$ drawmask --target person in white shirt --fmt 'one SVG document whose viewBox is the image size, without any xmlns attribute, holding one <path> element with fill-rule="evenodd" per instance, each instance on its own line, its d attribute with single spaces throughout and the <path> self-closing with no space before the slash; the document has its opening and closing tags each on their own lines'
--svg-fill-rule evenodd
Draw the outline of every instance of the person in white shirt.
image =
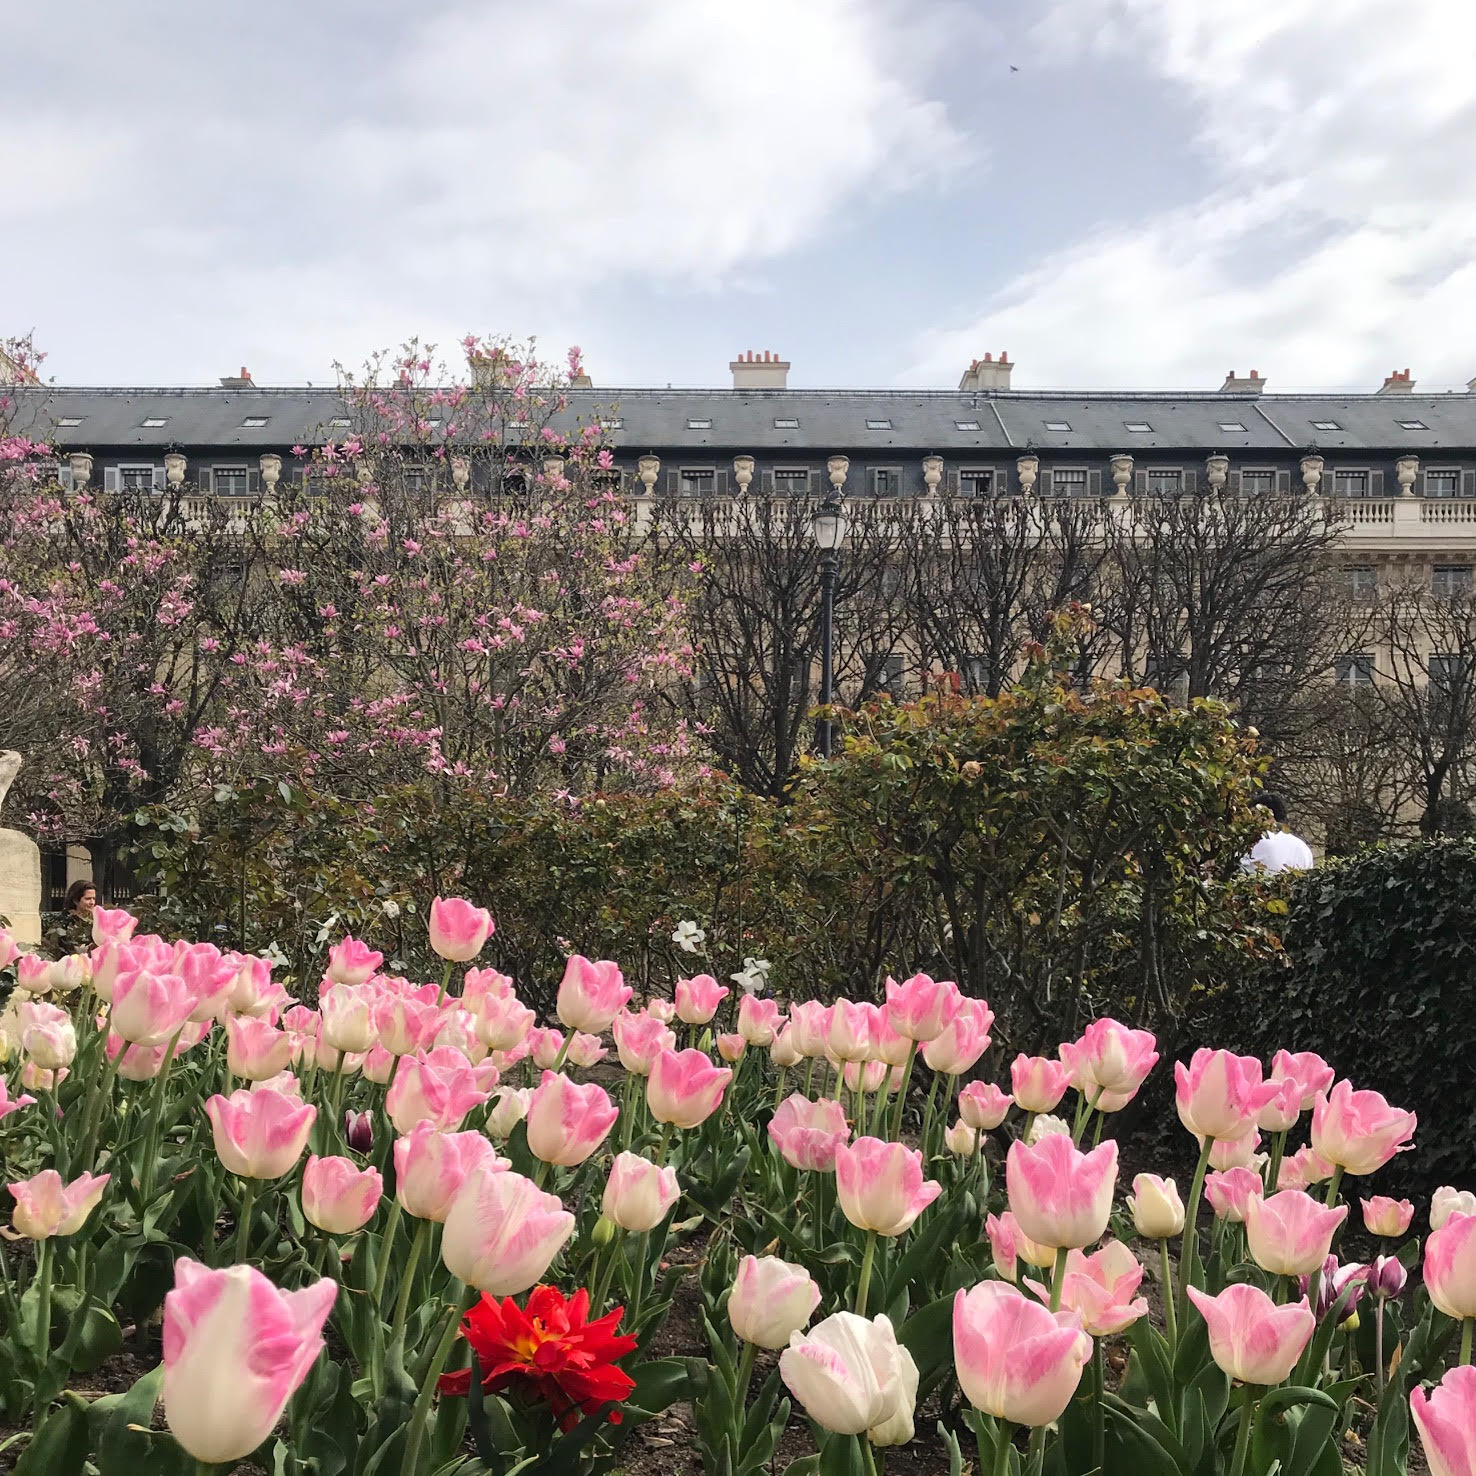
<svg viewBox="0 0 1476 1476">
<path fill-rule="evenodd" d="M 1285 803 L 1278 794 L 1268 792 L 1259 797 L 1258 806 L 1269 811 L 1277 827 L 1267 830 L 1241 863 L 1242 869 L 1249 872 L 1259 871 L 1274 872 L 1314 868 L 1315 859 L 1311 850 L 1304 840 L 1284 828 L 1287 815 Z"/>
</svg>

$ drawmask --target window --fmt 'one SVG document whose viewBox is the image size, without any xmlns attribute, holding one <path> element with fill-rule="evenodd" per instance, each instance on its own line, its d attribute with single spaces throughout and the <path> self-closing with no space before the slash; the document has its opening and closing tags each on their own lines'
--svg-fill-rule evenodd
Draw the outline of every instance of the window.
<svg viewBox="0 0 1476 1476">
<path fill-rule="evenodd" d="M 1401 419 L 1396 422 L 1400 428 L 1407 431 L 1426 431 L 1430 428 L 1424 423 L 1417 419 Z"/>
<path fill-rule="evenodd" d="M 1342 428 L 1338 422 L 1331 420 L 1315 420 L 1310 423 L 1314 429 L 1322 431 L 1340 431 Z"/>
<path fill-rule="evenodd" d="M 1369 493 L 1369 479 L 1367 471 L 1358 470 L 1336 470 L 1333 476 L 1335 494 L 1340 497 L 1359 498 L 1367 497 Z"/>
<path fill-rule="evenodd" d="M 243 419 L 241 428 L 257 429 L 266 427 L 269 422 L 269 417 L 263 416 L 248 416 Z"/>
<path fill-rule="evenodd" d="M 118 467 L 120 487 L 128 491 L 153 491 L 155 480 L 155 468 L 151 465 L 126 465 Z"/>
<path fill-rule="evenodd" d="M 1467 659 L 1464 653 L 1432 652 L 1428 659 L 1428 674 L 1430 685 L 1445 694 L 1450 694 L 1465 683 L 1468 671 Z"/>
<path fill-rule="evenodd" d="M 1452 600 L 1462 598 L 1468 594 L 1470 589 L 1472 569 L 1470 565 L 1436 565 L 1432 568 L 1431 579 L 1431 592 L 1440 598 Z"/>
<path fill-rule="evenodd" d="M 1339 686 L 1359 687 L 1372 685 L 1374 674 L 1374 659 L 1371 652 L 1348 652 L 1337 657 L 1335 664 L 1335 678 Z"/>
<path fill-rule="evenodd" d="M 527 474 L 519 469 L 503 473 L 501 486 L 504 493 L 516 495 L 524 493 L 527 488 Z"/>
<path fill-rule="evenodd" d="M 1053 471 L 1052 480 L 1052 487 L 1055 494 L 1068 497 L 1086 495 L 1087 474 L 1084 468 L 1058 468 Z"/>
<path fill-rule="evenodd" d="M 876 497 L 898 497 L 901 492 L 901 473 L 895 468 L 873 468 L 871 473 L 872 491 Z"/>
<path fill-rule="evenodd" d="M 248 470 L 243 466 L 217 466 L 213 468 L 211 479 L 214 491 L 221 496 L 242 497 L 248 494 Z"/>
<path fill-rule="evenodd" d="M 141 428 L 157 428 L 162 427 L 168 423 L 168 417 L 147 417 L 141 423 Z"/>
<path fill-rule="evenodd" d="M 1055 421 L 1050 420 L 1043 422 L 1045 430 L 1055 433 L 1068 433 L 1072 430 L 1070 423 L 1065 421 Z"/>
<path fill-rule="evenodd" d="M 688 418 L 686 427 L 690 430 L 709 430 L 713 427 L 711 418 Z"/>
<path fill-rule="evenodd" d="M 1238 422 L 1219 422 L 1218 429 L 1223 432 L 1230 433 L 1243 433 L 1247 431 L 1247 427 L 1243 424 Z"/>
<path fill-rule="evenodd" d="M 886 656 L 884 670 L 884 686 L 895 697 L 900 697 L 904 690 L 904 659 L 899 653 Z"/>
<path fill-rule="evenodd" d="M 1180 494 L 1182 488 L 1182 476 L 1179 469 L 1152 468 L 1147 471 L 1147 487 L 1150 494 L 1163 496 Z"/>
<path fill-rule="evenodd" d="M 424 492 L 430 483 L 430 477 L 429 470 L 422 466 L 406 466 L 402 473 L 405 490 L 416 494 Z"/>
<path fill-rule="evenodd" d="M 1431 469 L 1425 473 L 1425 496 L 1430 497 L 1454 498 L 1459 495 L 1460 475 L 1457 469 Z"/>
<path fill-rule="evenodd" d="M 900 565 L 889 562 L 883 567 L 882 576 L 882 591 L 884 595 L 894 596 L 902 589 L 903 579 L 903 570 Z"/>
<path fill-rule="evenodd" d="M 600 427 L 604 430 L 618 430 L 623 429 L 623 417 L 604 417 L 599 421 Z"/>
<path fill-rule="evenodd" d="M 993 475 L 989 469 L 965 469 L 960 472 L 959 477 L 960 494 L 964 496 L 980 497 L 989 495 L 992 489 Z"/>
<path fill-rule="evenodd" d="M 777 468 L 774 472 L 775 492 L 781 496 L 803 496 L 808 493 L 810 482 L 810 474 L 806 468 Z"/>
<path fill-rule="evenodd" d="M 955 420 L 956 429 L 962 432 L 978 432 L 982 429 L 980 423 L 976 420 Z"/>
<path fill-rule="evenodd" d="M 1131 433 L 1151 433 L 1153 428 L 1150 423 L 1138 421 L 1133 422 L 1124 422 L 1124 428 Z"/>
<path fill-rule="evenodd" d="M 865 423 L 867 430 L 880 431 L 888 431 L 892 429 L 892 421 L 888 418 L 867 418 Z"/>
<path fill-rule="evenodd" d="M 337 429 L 345 429 L 350 427 L 351 421 L 350 417 L 341 416 L 332 418 L 329 422 L 330 427 Z"/>
<path fill-rule="evenodd" d="M 775 417 L 773 421 L 773 427 L 777 430 L 795 430 L 799 429 L 800 422 L 797 418 L 791 417 Z"/>
<path fill-rule="evenodd" d="M 963 670 L 969 688 L 975 692 L 981 692 L 987 689 L 989 670 L 989 662 L 987 657 L 977 654 L 965 654 L 963 661 Z"/>
<path fill-rule="evenodd" d="M 58 427 L 71 428 L 79 426 L 82 422 L 82 417 L 70 416 L 58 417 L 57 423 Z"/>
<path fill-rule="evenodd" d="M 684 496 L 700 496 L 709 497 L 713 494 L 715 482 L 715 472 L 711 469 L 702 469 L 682 468 L 679 474 L 679 493 Z"/>
<path fill-rule="evenodd" d="M 1269 469 L 1250 469 L 1241 471 L 1241 491 L 1249 495 L 1271 495 L 1274 484 L 1274 472 Z"/>
<path fill-rule="evenodd" d="M 1343 583 L 1348 593 L 1356 598 L 1367 598 L 1375 593 L 1377 581 L 1375 568 L 1370 565 L 1347 565 L 1341 571 Z"/>
</svg>

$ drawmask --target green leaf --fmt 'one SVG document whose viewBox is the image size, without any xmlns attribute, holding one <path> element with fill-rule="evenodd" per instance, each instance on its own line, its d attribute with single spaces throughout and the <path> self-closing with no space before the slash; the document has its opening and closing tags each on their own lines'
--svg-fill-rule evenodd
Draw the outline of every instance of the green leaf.
<svg viewBox="0 0 1476 1476">
<path fill-rule="evenodd" d="M 14 1476 L 83 1476 L 84 1466 L 90 1446 L 87 1416 L 85 1410 L 68 1401 L 55 1409 L 42 1423 L 14 1467 Z"/>
<path fill-rule="evenodd" d="M 145 1456 L 151 1443 L 148 1431 L 161 1392 L 163 1368 L 162 1364 L 142 1376 L 126 1391 L 94 1400 L 88 1407 L 88 1420 L 93 1433 L 92 1441 L 101 1471 L 134 1469 Z"/>
<path fill-rule="evenodd" d="M 914 1312 L 897 1331 L 898 1341 L 911 1355 L 918 1368 L 920 1391 L 926 1391 L 952 1367 L 953 1352 L 951 1326 L 954 1296 L 950 1294 L 939 1298 Z"/>
</svg>

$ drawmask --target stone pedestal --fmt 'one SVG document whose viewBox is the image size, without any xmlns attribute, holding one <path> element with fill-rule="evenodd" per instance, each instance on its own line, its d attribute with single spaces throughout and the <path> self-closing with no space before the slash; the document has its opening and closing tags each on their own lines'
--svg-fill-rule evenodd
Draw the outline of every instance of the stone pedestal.
<svg viewBox="0 0 1476 1476">
<path fill-rule="evenodd" d="M 0 829 L 0 915 L 6 919 L 13 937 L 22 945 L 36 945 L 41 941 L 41 872 L 39 847 L 27 835 L 12 829 Z"/>
</svg>

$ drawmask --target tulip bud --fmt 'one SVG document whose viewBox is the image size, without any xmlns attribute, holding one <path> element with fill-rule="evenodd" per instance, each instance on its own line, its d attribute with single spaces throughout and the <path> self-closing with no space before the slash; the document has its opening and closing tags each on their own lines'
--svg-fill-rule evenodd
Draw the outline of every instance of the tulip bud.
<svg viewBox="0 0 1476 1476">
<path fill-rule="evenodd" d="M 771 1350 L 785 1347 L 793 1334 L 804 1328 L 820 1299 L 820 1289 L 805 1270 L 775 1257 L 756 1257 L 750 1255 L 742 1259 L 728 1303 L 728 1318 L 740 1340 Z"/>
<path fill-rule="evenodd" d="M 946 1129 L 944 1136 L 945 1145 L 950 1152 L 960 1157 L 972 1157 L 979 1151 L 979 1129 L 960 1119 Z"/>
<path fill-rule="evenodd" d="M 373 1143 L 373 1117 L 369 1111 L 355 1111 L 351 1109 L 345 1112 L 345 1134 L 348 1145 L 352 1150 L 365 1155 L 371 1151 Z"/>
<path fill-rule="evenodd" d="M 718 1053 L 722 1059 L 730 1064 L 738 1062 L 745 1053 L 748 1042 L 742 1034 L 726 1033 L 717 1035 L 716 1042 Z"/>
<path fill-rule="evenodd" d="M 604 1247 L 610 1244 L 617 1236 L 619 1228 L 613 1220 L 601 1215 L 597 1221 L 591 1236 L 594 1245 L 598 1247 Z"/>
<path fill-rule="evenodd" d="M 1149 1239 L 1162 1240 L 1181 1234 L 1185 1224 L 1185 1210 L 1173 1179 L 1167 1179 L 1148 1173 L 1139 1173 L 1133 1180 L 1132 1216 L 1137 1233 Z"/>
<path fill-rule="evenodd" d="M 631 1152 L 621 1152 L 613 1160 L 602 1202 L 603 1216 L 629 1232 L 638 1233 L 654 1229 L 667 1215 L 680 1197 L 675 1169 L 669 1166 L 661 1167 Z"/>
<path fill-rule="evenodd" d="M 1402 1293 L 1407 1282 L 1407 1271 L 1396 1256 L 1378 1256 L 1369 1269 L 1367 1284 L 1374 1296 L 1383 1299 L 1397 1297 Z"/>
</svg>

